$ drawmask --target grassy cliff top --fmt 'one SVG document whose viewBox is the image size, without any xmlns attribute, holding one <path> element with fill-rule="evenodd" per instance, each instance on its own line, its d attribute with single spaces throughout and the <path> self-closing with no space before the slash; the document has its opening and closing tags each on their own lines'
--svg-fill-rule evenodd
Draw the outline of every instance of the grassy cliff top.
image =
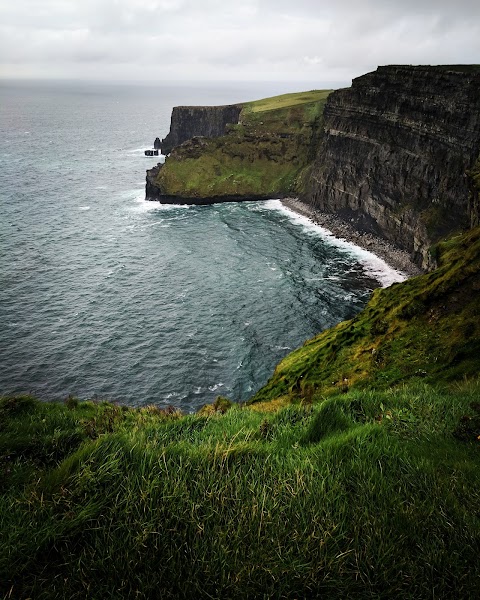
<svg viewBox="0 0 480 600">
<path fill-rule="evenodd" d="M 313 91 L 304 92 L 290 93 L 262 99 L 245 103 L 242 105 L 245 112 L 254 112 L 252 113 L 263 112 L 286 108 L 298 105 L 321 101 L 326 99 L 332 90 L 311 90 Z"/>
</svg>

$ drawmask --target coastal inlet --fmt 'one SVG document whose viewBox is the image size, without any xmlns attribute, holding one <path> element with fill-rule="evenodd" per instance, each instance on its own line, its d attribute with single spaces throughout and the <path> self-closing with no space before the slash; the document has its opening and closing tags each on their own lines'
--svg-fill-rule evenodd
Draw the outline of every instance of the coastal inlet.
<svg viewBox="0 0 480 600">
<path fill-rule="evenodd" d="M 73 86 L 31 89 L 3 87 L 1 93 L 0 169 L 3 179 L 1 197 L 3 218 L 0 224 L 3 280 L 0 292 L 0 316 L 2 323 L 0 389 L 2 393 L 32 393 L 43 399 L 78 397 L 116 400 L 133 405 L 153 403 L 163 406 L 173 404 L 190 412 L 221 395 L 244 401 L 268 380 L 281 357 L 320 331 L 358 312 L 383 276 L 369 269 L 367 260 L 348 247 L 341 248 L 324 239 L 317 228 L 283 212 L 279 202 L 259 202 L 199 207 L 171 207 L 144 201 L 145 150 L 152 142 L 152 130 L 167 133 L 171 107 L 182 102 L 235 101 L 242 95 L 252 99 L 257 91 L 164 89 L 161 94 L 102 86 L 87 91 Z M 149 114 L 160 115 L 157 127 L 143 117 Z M 18 179 L 19 171 L 26 170 L 31 176 Z M 24 146 L 37 148 L 35 153 L 24 153 Z"/>
</svg>

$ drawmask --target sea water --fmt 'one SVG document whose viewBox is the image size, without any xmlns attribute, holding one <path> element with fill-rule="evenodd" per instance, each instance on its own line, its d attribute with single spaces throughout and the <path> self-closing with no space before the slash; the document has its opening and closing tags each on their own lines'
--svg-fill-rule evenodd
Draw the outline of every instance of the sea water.
<svg viewBox="0 0 480 600">
<path fill-rule="evenodd" d="M 115 400 L 132 405 L 174 405 L 191 412 L 221 394 L 239 402 L 247 399 L 266 381 L 280 359 L 311 336 L 359 312 L 374 288 L 403 278 L 372 255 L 337 240 L 311 222 L 282 207 L 278 200 L 221 204 L 202 207 L 166 206 L 144 200 L 145 171 L 159 159 L 144 157 L 144 149 L 151 148 L 154 137 L 167 135 L 172 106 L 182 104 L 221 104 L 252 99 L 284 91 L 240 84 L 236 86 L 164 84 L 152 87 L 74 83 L 3 83 L 0 88 L 0 201 L 1 205 L 0 370 L 0 394 L 31 393 L 43 399 L 62 399 L 69 396 Z"/>
</svg>

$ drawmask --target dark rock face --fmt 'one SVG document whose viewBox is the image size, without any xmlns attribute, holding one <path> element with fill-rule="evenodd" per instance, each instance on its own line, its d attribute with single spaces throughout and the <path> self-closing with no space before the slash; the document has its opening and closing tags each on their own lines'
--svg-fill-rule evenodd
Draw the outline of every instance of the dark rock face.
<svg viewBox="0 0 480 600">
<path fill-rule="evenodd" d="M 155 180 L 157 176 L 159 171 L 163 166 L 160 162 L 156 166 L 146 171 L 146 200 L 160 200 L 161 195 L 160 190 L 155 184 Z"/>
<path fill-rule="evenodd" d="M 170 153 L 173 148 L 194 137 L 198 136 L 211 138 L 215 137 L 219 137 L 225 134 L 225 129 L 228 124 L 234 124 L 238 123 L 241 110 L 241 105 L 227 105 L 223 106 L 194 106 L 190 107 L 184 106 L 174 107 L 172 112 L 170 130 L 168 134 L 161 142 L 161 146 L 162 154 L 166 155 Z"/>
<path fill-rule="evenodd" d="M 324 131 L 305 199 L 321 211 L 337 213 L 351 221 L 356 227 L 382 235 L 397 246 L 410 252 L 414 261 L 426 270 L 435 267 L 434 260 L 428 252 L 429 247 L 448 233 L 467 227 L 476 219 L 472 212 L 478 209 L 478 202 L 473 201 L 466 172 L 474 165 L 480 150 L 480 71 L 472 68 L 388 66 L 354 80 L 351 88 L 336 91 L 329 96 L 324 113 Z"/>
</svg>

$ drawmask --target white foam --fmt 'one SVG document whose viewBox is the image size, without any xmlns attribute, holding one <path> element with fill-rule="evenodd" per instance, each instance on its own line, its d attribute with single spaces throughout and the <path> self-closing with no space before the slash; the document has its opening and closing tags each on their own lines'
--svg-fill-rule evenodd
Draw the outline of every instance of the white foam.
<svg viewBox="0 0 480 600">
<path fill-rule="evenodd" d="M 153 148 L 150 148 L 147 143 L 146 145 L 140 148 L 135 148 L 127 149 L 126 151 L 129 155 L 144 156 L 146 157 L 144 158 L 150 158 L 157 159 L 157 162 L 164 163 L 165 161 L 165 155 L 164 155 L 159 152 L 159 155 L 149 156 L 148 157 L 144 155 L 145 150 L 149 150 Z"/>
<path fill-rule="evenodd" d="M 394 283 L 403 281 L 408 278 L 404 273 L 395 269 L 387 264 L 384 260 L 373 253 L 360 247 L 357 245 L 342 238 L 338 238 L 327 229 L 313 222 L 309 217 L 299 214 L 283 205 L 280 200 L 270 200 L 263 203 L 264 208 L 281 212 L 289 217 L 296 224 L 303 226 L 305 232 L 311 235 L 317 235 L 321 237 L 330 244 L 339 248 L 348 253 L 362 264 L 369 275 L 379 281 L 382 287 L 387 287 Z"/>
<path fill-rule="evenodd" d="M 142 195 L 137 195 L 134 199 L 134 205 L 128 208 L 135 213 L 145 213 L 153 211 L 167 211 L 181 209 L 189 209 L 190 205 L 162 204 L 160 202 L 147 200 L 145 198 L 145 193 L 146 192 L 142 191 Z"/>
<path fill-rule="evenodd" d="M 208 389 L 213 392 L 220 388 L 224 386 L 224 384 L 223 382 L 219 382 L 219 383 L 212 385 L 214 386 L 209 386 Z"/>
<path fill-rule="evenodd" d="M 163 224 L 164 219 L 159 219 L 159 220 L 153 223 L 149 223 L 142 226 L 142 229 L 158 226 L 163 227 L 170 227 L 170 224 L 164 225 Z"/>
<path fill-rule="evenodd" d="M 131 149 L 128 149 L 127 152 L 132 153 L 137 153 L 144 152 L 145 149 L 147 149 L 144 145 L 143 147 Z"/>
<path fill-rule="evenodd" d="M 79 206 L 78 209 L 84 211 L 90 210 L 91 207 L 89 206 Z"/>
</svg>

